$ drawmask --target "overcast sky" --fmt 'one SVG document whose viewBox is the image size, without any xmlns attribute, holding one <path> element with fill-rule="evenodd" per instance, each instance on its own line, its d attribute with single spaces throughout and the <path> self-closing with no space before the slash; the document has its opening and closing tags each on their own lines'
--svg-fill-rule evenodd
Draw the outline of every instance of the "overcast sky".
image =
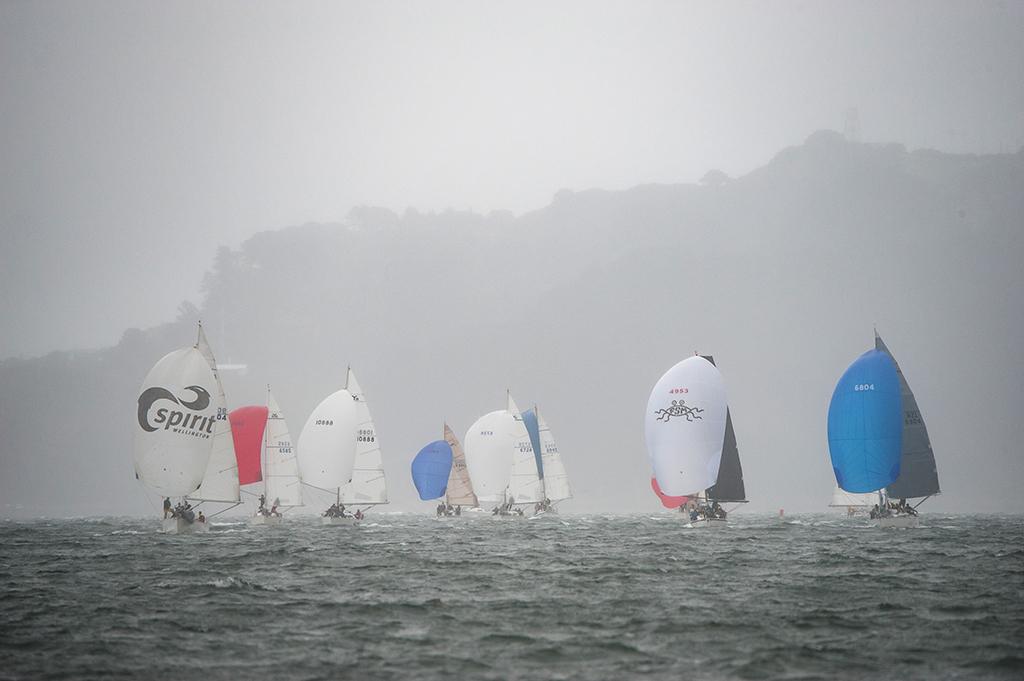
<svg viewBox="0 0 1024 681">
<path fill-rule="evenodd" d="M 846 109 L 857 107 L 863 139 L 958 152 L 1008 152 L 1024 144 L 1024 3 L 1008 2 L 652 2 L 416 2 L 277 3 L 5 2 L 0 2 L 0 309 L 0 357 L 113 344 L 125 328 L 168 321 L 183 298 L 199 302 L 200 281 L 218 244 L 236 245 L 254 232 L 305 222 L 340 220 L 353 205 L 526 211 L 543 206 L 558 189 L 623 188 L 641 183 L 695 181 L 710 167 L 741 175 L 818 128 L 842 129 Z"/>
</svg>

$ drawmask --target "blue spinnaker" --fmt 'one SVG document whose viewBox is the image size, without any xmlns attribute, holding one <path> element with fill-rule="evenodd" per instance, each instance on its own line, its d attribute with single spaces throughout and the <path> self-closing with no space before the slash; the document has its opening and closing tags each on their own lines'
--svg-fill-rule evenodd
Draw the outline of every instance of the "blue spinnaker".
<svg viewBox="0 0 1024 681">
<path fill-rule="evenodd" d="M 540 480 L 544 478 L 543 464 L 542 459 L 542 452 L 540 443 L 538 419 L 534 408 L 521 413 L 523 421 L 527 429 L 533 449 L 537 468 Z"/>
<path fill-rule="evenodd" d="M 840 379 L 834 391 L 828 413 L 828 437 L 831 459 L 838 486 L 847 492 L 856 493 L 874 492 L 892 483 L 899 476 L 903 425 L 900 386 L 895 365 L 887 353 L 871 349 L 853 362 Z"/>
<path fill-rule="evenodd" d="M 413 481 L 421 500 L 430 500 L 442 497 L 445 493 L 453 459 L 452 450 L 449 444 L 443 440 L 438 440 L 430 443 L 420 450 L 412 462 L 411 467 Z"/>
</svg>

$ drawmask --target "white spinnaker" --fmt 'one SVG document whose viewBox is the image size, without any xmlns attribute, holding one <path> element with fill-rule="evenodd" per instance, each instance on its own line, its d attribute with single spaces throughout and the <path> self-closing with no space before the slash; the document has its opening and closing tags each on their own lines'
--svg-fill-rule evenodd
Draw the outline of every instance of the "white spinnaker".
<svg viewBox="0 0 1024 681">
<path fill-rule="evenodd" d="M 514 421 L 508 410 L 499 410 L 488 413 L 481 417 L 470 427 L 464 439 L 464 446 L 466 463 L 475 493 L 480 503 L 499 503 L 504 502 L 512 467 L 512 449 L 516 441 L 514 434 Z"/>
<path fill-rule="evenodd" d="M 858 493 L 854 493 L 848 492 L 836 486 L 833 492 L 832 500 L 829 506 L 838 507 L 871 507 L 878 502 L 878 492 Z"/>
<path fill-rule="evenodd" d="M 702 357 L 694 356 L 681 361 L 666 372 L 656 384 L 650 396 L 645 417 L 645 437 L 649 455 L 657 481 L 664 494 L 672 496 L 690 496 L 704 491 L 717 482 L 726 425 L 727 404 L 723 378 L 717 368 Z"/>
<path fill-rule="evenodd" d="M 348 390 L 342 389 L 326 397 L 311 413 L 300 435 L 297 450 L 299 472 L 302 482 L 326 490 L 337 490 L 351 479 L 356 450 L 355 443 L 357 421 L 356 404 Z"/>
<path fill-rule="evenodd" d="M 197 348 L 206 360 L 215 379 L 216 389 L 214 400 L 217 410 L 217 416 L 213 430 L 213 440 L 210 457 L 202 482 L 198 490 L 189 497 L 199 500 L 235 503 L 240 501 L 239 483 L 237 462 L 224 391 L 218 374 L 216 360 L 200 325 Z"/>
<path fill-rule="evenodd" d="M 365 396 L 357 381 L 353 371 L 349 367 L 346 387 L 355 402 L 357 422 L 354 465 L 350 482 L 341 488 L 340 498 L 343 503 L 358 505 L 388 504 L 388 496 L 381 452 L 374 425 Z"/>
<path fill-rule="evenodd" d="M 270 503 L 277 503 L 283 507 L 301 506 L 302 502 L 298 463 L 287 425 L 283 413 L 274 397 L 268 390 L 268 415 L 266 427 L 266 453 L 265 474 L 266 496 Z"/>
<path fill-rule="evenodd" d="M 217 415 L 217 403 L 211 398 L 217 391 L 217 381 L 202 353 L 195 347 L 186 347 L 167 354 L 156 363 L 147 375 L 140 389 L 133 455 L 137 477 L 152 491 L 166 497 L 184 496 L 193 492 L 199 487 L 210 458 Z"/>
<path fill-rule="evenodd" d="M 544 474 L 544 490 L 547 497 L 550 501 L 555 502 L 573 498 L 566 470 L 552 434 L 545 420 L 539 411 L 539 408 L 535 408 L 538 426 Z"/>
<path fill-rule="evenodd" d="M 529 434 L 520 411 L 509 393 L 506 409 L 512 418 L 506 423 L 510 429 L 512 464 L 508 487 L 508 498 L 516 503 L 537 503 L 545 498 L 544 484 L 539 475 L 536 458 Z"/>
</svg>

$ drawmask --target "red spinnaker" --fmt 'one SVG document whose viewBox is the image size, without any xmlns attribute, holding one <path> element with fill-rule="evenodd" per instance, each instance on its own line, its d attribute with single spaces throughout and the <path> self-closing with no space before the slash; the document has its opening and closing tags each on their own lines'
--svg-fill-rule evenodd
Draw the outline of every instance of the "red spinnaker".
<svg viewBox="0 0 1024 681">
<path fill-rule="evenodd" d="M 239 484 L 244 485 L 262 481 L 261 462 L 261 451 L 265 428 L 268 416 L 268 408 L 264 406 L 247 406 L 236 409 L 229 413 L 229 420 L 231 427 L 238 469 Z"/>
<path fill-rule="evenodd" d="M 655 477 L 651 477 L 651 487 L 662 503 L 666 508 L 675 509 L 689 501 L 687 496 L 670 496 L 663 493 Z"/>
</svg>

